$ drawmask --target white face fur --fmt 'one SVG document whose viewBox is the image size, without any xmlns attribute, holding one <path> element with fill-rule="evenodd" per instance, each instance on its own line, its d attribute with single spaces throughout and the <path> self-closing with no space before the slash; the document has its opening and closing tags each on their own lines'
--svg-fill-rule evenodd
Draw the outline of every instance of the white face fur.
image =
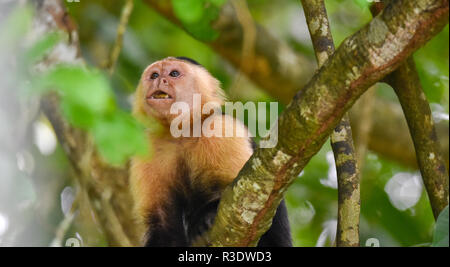
<svg viewBox="0 0 450 267">
<path fill-rule="evenodd" d="M 138 97 L 144 98 L 136 101 L 143 101 L 142 109 L 148 115 L 156 118 L 165 123 L 170 123 L 178 114 L 170 114 L 170 109 L 173 103 L 178 102 L 184 102 L 188 104 L 191 110 L 193 110 L 193 98 L 194 94 L 201 94 L 202 98 L 202 104 L 210 101 L 214 101 L 223 104 L 222 91 L 219 86 L 219 82 L 214 78 L 202 67 L 180 60 L 173 58 L 167 58 L 156 62 L 147 67 L 143 73 L 140 85 L 142 92 Z"/>
</svg>

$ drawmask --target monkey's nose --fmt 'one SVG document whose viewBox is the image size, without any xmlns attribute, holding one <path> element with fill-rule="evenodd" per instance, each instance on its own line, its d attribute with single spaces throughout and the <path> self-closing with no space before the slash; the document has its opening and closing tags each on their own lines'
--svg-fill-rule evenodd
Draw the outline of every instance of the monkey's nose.
<svg viewBox="0 0 450 267">
<path fill-rule="evenodd" d="M 168 83 L 167 79 L 163 78 L 162 77 L 162 81 L 165 85 L 166 84 Z"/>
</svg>

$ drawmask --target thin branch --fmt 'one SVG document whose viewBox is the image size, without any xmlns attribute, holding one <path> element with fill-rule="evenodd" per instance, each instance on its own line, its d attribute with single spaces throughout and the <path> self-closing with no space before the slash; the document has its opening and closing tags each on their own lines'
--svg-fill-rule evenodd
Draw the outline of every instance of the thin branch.
<svg viewBox="0 0 450 267">
<path fill-rule="evenodd" d="M 449 204 L 449 177 L 439 146 L 433 119 L 429 104 L 422 89 L 412 56 L 393 73 L 387 77 L 387 81 L 394 89 L 402 106 L 407 121 L 414 144 L 417 159 L 425 186 L 428 194 L 435 219 L 439 216 L 440 212 Z"/>
<path fill-rule="evenodd" d="M 251 14 L 248 8 L 246 1 L 238 0 L 232 0 L 231 2 L 235 10 L 237 18 L 240 23 L 242 27 L 243 36 L 242 47 L 242 51 L 241 55 L 242 57 L 239 70 L 243 70 L 247 73 L 251 73 L 254 65 L 255 59 L 255 46 L 257 34 L 256 26 L 254 22 Z"/>
<path fill-rule="evenodd" d="M 231 93 L 232 92 L 237 89 L 241 86 L 242 77 L 244 73 L 251 73 L 255 62 L 255 51 L 256 33 L 257 35 L 256 27 L 246 1 L 238 0 L 232 0 L 231 3 L 235 9 L 236 15 L 238 20 L 242 26 L 243 35 L 241 61 L 240 65 L 239 70 L 230 88 Z"/>
<path fill-rule="evenodd" d="M 345 114 L 337 127 L 333 130 L 330 138 L 336 164 L 338 187 L 338 219 L 336 244 L 338 247 L 343 246 L 359 246 L 359 228 L 360 206 L 360 175 L 357 163 L 357 158 L 354 147 L 352 136 L 352 131 L 348 114 Z M 301 0 L 319 67 L 323 65 L 334 52 L 334 46 L 327 14 L 323 0 Z"/>
<path fill-rule="evenodd" d="M 449 4 L 448 0 L 393 0 L 385 10 L 362 29 L 345 40 L 339 48 L 305 87 L 299 92 L 278 119 L 278 127 L 272 130 L 272 134 L 278 132 L 278 142 L 274 148 L 258 148 L 247 162 L 233 183 L 223 192 L 215 222 L 209 234 L 213 246 L 255 246 L 261 235 L 269 229 L 273 216 L 287 189 L 309 161 L 320 149 L 346 112 L 361 95 L 372 85 L 397 68 L 406 58 L 440 31 L 448 22 Z"/>
<path fill-rule="evenodd" d="M 55 247 L 59 247 L 63 246 L 64 239 L 74 220 L 77 216 L 79 212 L 78 210 L 79 202 L 80 204 L 81 193 L 78 191 L 75 197 L 69 210 L 64 214 L 64 218 L 63 219 L 59 224 L 55 232 L 55 236 L 52 242 L 51 241 L 51 246 Z"/>
<path fill-rule="evenodd" d="M 89 207 L 104 232 L 110 246 L 129 246 L 132 244 L 138 244 L 138 234 L 135 227 L 133 217 L 129 208 L 132 204 L 127 185 L 128 173 L 127 169 L 121 169 L 105 165 L 93 149 L 94 145 L 91 139 L 87 134 L 70 126 L 63 118 L 60 112 L 59 102 L 57 96 L 52 93 L 42 97 L 41 103 L 42 109 L 51 122 L 60 143 L 64 149 L 74 171 L 75 177 L 86 194 L 89 201 Z M 110 191 L 114 193 L 114 198 L 105 199 L 103 195 L 105 191 Z M 120 217 L 122 221 L 110 219 Z M 122 234 L 125 230 L 128 236 Z M 118 213 L 113 216 L 112 213 Z"/>
<path fill-rule="evenodd" d="M 110 56 L 109 61 L 107 66 L 109 74 L 112 75 L 114 72 L 116 64 L 122 48 L 123 43 L 123 39 L 130 16 L 134 7 L 134 0 L 126 0 L 124 7 L 123 7 L 119 23 L 117 30 L 117 34 L 115 42 L 112 50 Z"/>
<path fill-rule="evenodd" d="M 439 144 L 430 107 L 421 85 L 419 76 L 417 72 L 413 58 L 410 57 L 395 71 L 386 77 L 387 83 L 391 85 L 395 91 L 403 109 L 403 112 L 407 121 L 416 152 L 416 156 L 431 205 L 435 219 L 437 219 L 440 213 L 449 203 L 449 178 L 447 169 L 439 148 Z M 371 11 L 375 15 L 381 11 L 383 7 L 381 2 L 376 5 L 372 6 Z"/>
<path fill-rule="evenodd" d="M 113 193 L 111 188 L 107 188 L 102 192 L 101 196 L 102 212 L 105 216 L 105 220 L 111 228 L 110 232 L 114 234 L 117 240 L 121 240 L 120 241 L 119 245 L 128 247 L 133 246 L 132 240 L 128 237 L 116 213 L 116 212 L 111 204 L 111 198 Z"/>
<path fill-rule="evenodd" d="M 59 247 L 63 246 L 63 240 L 67 232 L 72 225 L 73 222 L 75 218 L 76 214 L 72 212 L 69 212 L 60 223 L 57 228 L 56 231 L 55 237 L 51 243 L 51 246 L 55 247 Z"/>
</svg>

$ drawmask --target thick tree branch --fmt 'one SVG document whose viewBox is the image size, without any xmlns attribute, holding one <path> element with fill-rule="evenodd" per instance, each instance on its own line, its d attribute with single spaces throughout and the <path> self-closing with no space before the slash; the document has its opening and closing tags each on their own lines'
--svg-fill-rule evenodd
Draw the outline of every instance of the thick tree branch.
<svg viewBox="0 0 450 267">
<path fill-rule="evenodd" d="M 255 54 L 255 68 L 241 68 L 244 35 L 242 27 L 237 18 L 236 11 L 229 5 L 225 5 L 219 17 L 213 24 L 215 28 L 219 33 L 219 38 L 209 45 L 238 69 L 244 73 L 269 94 L 287 105 L 295 94 L 312 76 L 315 66 L 309 59 L 300 55 L 291 49 L 288 45 L 272 36 L 261 25 L 256 25 Z M 373 126 L 368 139 L 368 149 L 408 166 L 417 168 L 413 145 L 408 135 L 408 128 L 401 113 L 394 112 L 387 116 L 382 116 L 377 113 L 373 113 Z M 174 15 L 170 1 L 160 0 L 141 0 L 177 25 L 181 25 L 180 21 Z M 363 124 L 361 114 L 350 112 L 352 126 Z M 395 106 L 388 102 L 377 99 L 375 104 L 381 109 L 386 105 L 387 110 L 397 110 Z M 438 138 L 448 139 L 448 125 L 442 123 L 440 128 L 443 135 L 438 134 Z M 444 153 L 448 166 L 448 147 L 442 144 L 441 149 L 447 153 Z M 388 132 L 383 129 L 385 124 L 390 124 L 392 128 Z M 357 127 L 353 127 L 357 138 L 360 133 Z M 401 136 L 408 137 L 403 140 Z M 399 123 L 390 123 L 395 121 Z"/>
<path fill-rule="evenodd" d="M 359 228 L 360 206 L 360 173 L 358 167 L 357 160 L 352 137 L 352 131 L 348 114 L 346 113 L 339 124 L 332 132 L 330 137 L 332 149 L 334 154 L 336 165 L 338 185 L 338 219 L 336 244 L 338 247 L 343 246 L 359 246 Z M 319 67 L 321 67 L 335 51 L 327 13 L 323 0 L 301 0 Z"/>
<path fill-rule="evenodd" d="M 73 167 L 77 181 L 87 193 L 94 214 L 110 245 L 117 246 L 127 246 L 139 244 L 138 230 L 134 223 L 131 211 L 132 200 L 128 188 L 128 168 L 115 168 L 104 163 L 94 149 L 94 145 L 91 138 L 84 132 L 70 126 L 61 115 L 58 97 L 52 93 L 42 97 L 41 104 L 42 109 L 52 124 L 59 141 L 66 153 Z M 42 68 L 48 68 L 64 62 L 73 64 L 81 61 L 79 50 L 78 35 L 74 25 L 60 0 L 45 0 L 43 1 L 32 1 L 36 9 L 34 25 L 43 34 L 56 31 L 60 31 L 66 34 L 67 38 L 59 43 L 46 59 L 38 65 Z"/>
<path fill-rule="evenodd" d="M 305 87 L 297 94 L 278 120 L 278 144 L 273 148 L 257 149 L 241 171 L 235 181 L 224 191 L 214 225 L 209 234 L 212 246 L 255 246 L 261 235 L 267 231 L 271 224 L 271 220 L 286 190 L 313 155 L 317 153 L 333 129 L 356 100 L 367 88 L 394 70 L 416 50 L 442 29 L 448 21 L 449 4 L 448 0 L 394 0 L 384 10 L 367 25 L 355 34 L 345 40 L 339 48 Z"/>
</svg>

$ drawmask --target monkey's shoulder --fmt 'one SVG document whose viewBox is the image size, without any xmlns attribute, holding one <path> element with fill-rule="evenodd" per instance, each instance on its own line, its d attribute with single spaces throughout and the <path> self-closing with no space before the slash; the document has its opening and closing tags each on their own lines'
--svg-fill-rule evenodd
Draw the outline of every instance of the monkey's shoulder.
<svg viewBox="0 0 450 267">
<path fill-rule="evenodd" d="M 190 171 L 192 179 L 198 179 L 194 182 L 207 186 L 216 183 L 223 187 L 229 184 L 237 175 L 240 170 L 253 152 L 249 138 L 245 135 L 240 137 L 235 134 L 229 136 L 215 136 L 207 137 L 203 136 L 189 141 L 182 144 L 182 150 L 185 154 L 184 158 L 186 165 Z M 225 134 L 225 127 L 232 125 L 238 132 L 246 130 L 245 126 L 238 121 L 225 115 L 216 116 L 215 120 L 220 123 L 224 127 L 220 130 Z"/>
</svg>

